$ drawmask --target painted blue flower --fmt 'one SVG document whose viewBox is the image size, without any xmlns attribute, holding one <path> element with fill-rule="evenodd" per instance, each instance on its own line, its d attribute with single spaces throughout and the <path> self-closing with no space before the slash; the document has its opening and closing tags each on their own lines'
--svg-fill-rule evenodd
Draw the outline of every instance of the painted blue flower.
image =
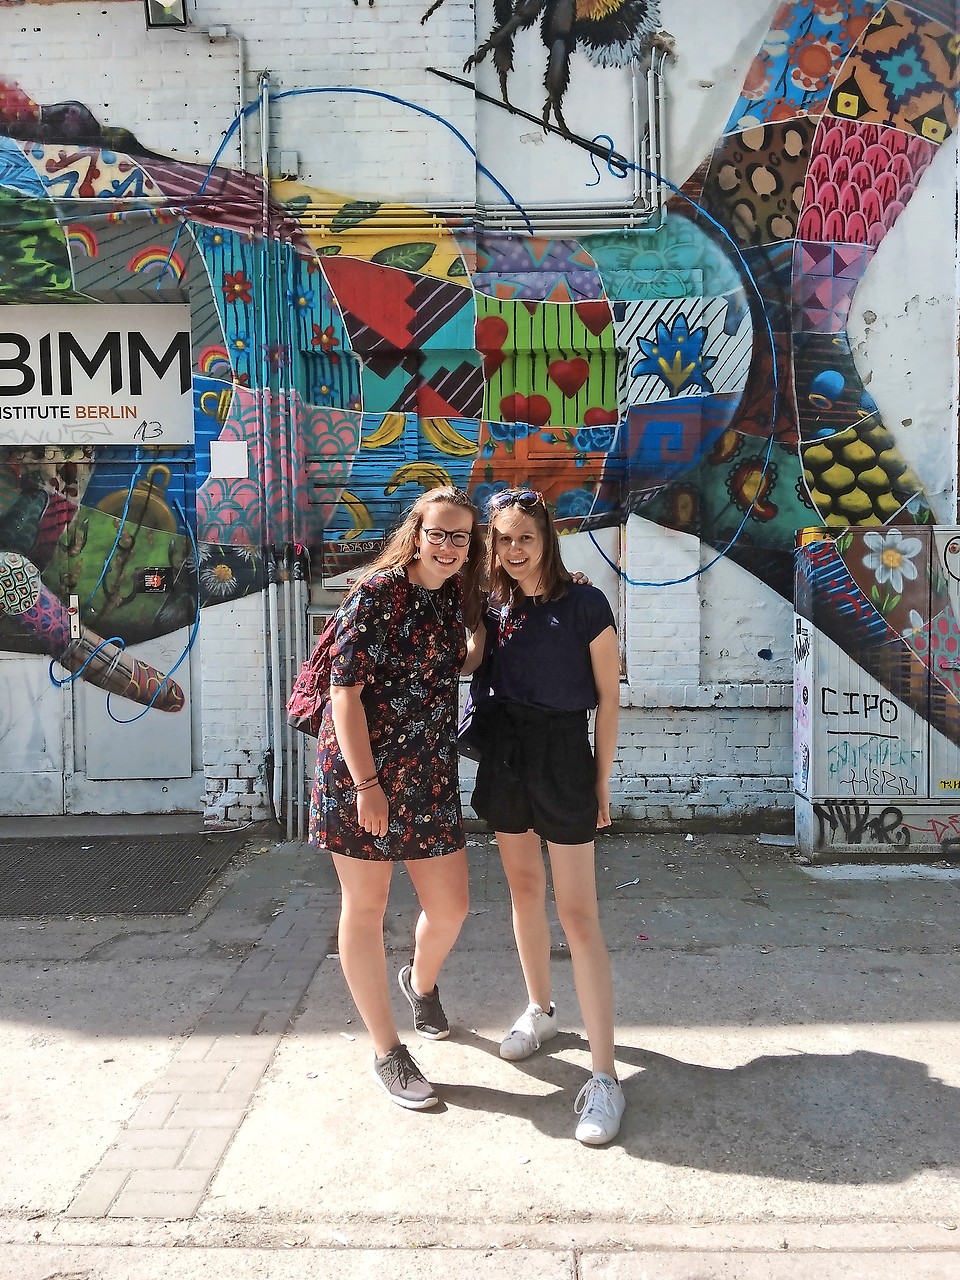
<svg viewBox="0 0 960 1280">
<path fill-rule="evenodd" d="M 590 514 L 594 504 L 594 496 L 593 492 L 584 488 L 566 490 L 557 498 L 556 513 L 558 519 L 569 518 L 578 518 Z"/>
<path fill-rule="evenodd" d="M 220 248 L 224 245 L 226 238 L 224 231 L 219 228 L 205 227 L 200 230 L 199 237 L 203 250 L 211 251 Z"/>
<path fill-rule="evenodd" d="M 575 448 L 587 452 L 606 452 L 612 447 L 617 433 L 617 427 L 613 425 L 606 425 L 597 427 L 581 427 L 574 438 Z"/>
<path fill-rule="evenodd" d="M 248 334 L 244 332 L 238 332 L 228 338 L 228 346 L 230 351 L 236 356 L 247 356 L 251 349 L 251 342 Z"/>
<path fill-rule="evenodd" d="M 658 321 L 656 340 L 640 339 L 639 343 L 644 357 L 637 362 L 631 371 L 633 377 L 652 375 L 658 377 L 669 387 L 672 398 L 688 387 L 697 385 L 703 392 L 710 393 L 714 390 L 705 374 L 716 363 L 717 357 L 703 354 L 703 346 L 707 336 L 707 328 L 701 327 L 691 333 L 685 315 L 679 314 L 669 330 L 663 321 Z"/>
<path fill-rule="evenodd" d="M 489 424 L 490 436 L 499 443 L 512 444 L 537 430 L 529 424 L 520 422 L 510 423 L 491 420 Z"/>
<path fill-rule="evenodd" d="M 288 306 L 295 308 L 302 312 L 312 309 L 315 301 L 315 292 L 311 289 L 292 289 L 287 289 L 286 298 Z"/>
</svg>

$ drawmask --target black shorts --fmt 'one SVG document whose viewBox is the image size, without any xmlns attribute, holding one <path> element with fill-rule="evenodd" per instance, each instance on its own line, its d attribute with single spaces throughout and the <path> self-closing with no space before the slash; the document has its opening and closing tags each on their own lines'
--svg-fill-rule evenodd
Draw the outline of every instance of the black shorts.
<svg viewBox="0 0 960 1280">
<path fill-rule="evenodd" d="M 589 843 L 595 838 L 598 814 L 595 759 L 589 741 L 588 712 L 556 712 L 505 702 L 493 706 L 472 800 L 473 810 L 495 831 L 520 834 L 532 829 L 549 842 L 572 845 Z"/>
</svg>

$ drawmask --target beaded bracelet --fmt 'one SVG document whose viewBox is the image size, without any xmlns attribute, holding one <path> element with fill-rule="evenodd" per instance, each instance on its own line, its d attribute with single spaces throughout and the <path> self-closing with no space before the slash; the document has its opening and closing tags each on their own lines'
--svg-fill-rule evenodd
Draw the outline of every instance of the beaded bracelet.
<svg viewBox="0 0 960 1280">
<path fill-rule="evenodd" d="M 369 780 L 364 784 L 355 787 L 355 793 L 358 794 L 367 790 L 372 789 L 376 786 L 380 785 L 378 777 Z"/>
<path fill-rule="evenodd" d="M 354 784 L 355 789 L 359 789 L 378 780 L 377 773 Z"/>
</svg>

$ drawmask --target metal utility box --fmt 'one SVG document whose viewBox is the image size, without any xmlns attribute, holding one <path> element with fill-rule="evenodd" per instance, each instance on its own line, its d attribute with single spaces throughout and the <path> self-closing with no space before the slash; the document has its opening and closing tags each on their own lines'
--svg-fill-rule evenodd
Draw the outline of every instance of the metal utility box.
<svg viewBox="0 0 960 1280">
<path fill-rule="evenodd" d="M 866 853 L 902 857 L 905 851 L 942 856 L 960 849 L 960 527 L 902 525 L 839 530 L 807 529 L 798 533 L 795 564 L 794 769 L 798 847 L 813 859 L 829 859 Z"/>
</svg>

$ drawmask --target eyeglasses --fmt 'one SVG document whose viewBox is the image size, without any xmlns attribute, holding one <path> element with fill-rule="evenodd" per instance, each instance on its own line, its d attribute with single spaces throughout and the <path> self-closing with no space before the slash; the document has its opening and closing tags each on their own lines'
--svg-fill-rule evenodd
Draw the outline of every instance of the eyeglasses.
<svg viewBox="0 0 960 1280">
<path fill-rule="evenodd" d="M 462 548 L 469 545 L 472 537 L 471 532 L 461 530 L 455 531 L 449 531 L 435 527 L 422 527 L 422 531 L 430 545 L 442 546 L 448 539 L 453 547 Z"/>
<path fill-rule="evenodd" d="M 488 500 L 488 511 L 498 511 L 510 505 L 516 505 L 526 510 L 531 510 L 538 505 L 545 505 L 543 494 L 533 489 L 513 490 L 508 489 L 496 493 Z"/>
</svg>

